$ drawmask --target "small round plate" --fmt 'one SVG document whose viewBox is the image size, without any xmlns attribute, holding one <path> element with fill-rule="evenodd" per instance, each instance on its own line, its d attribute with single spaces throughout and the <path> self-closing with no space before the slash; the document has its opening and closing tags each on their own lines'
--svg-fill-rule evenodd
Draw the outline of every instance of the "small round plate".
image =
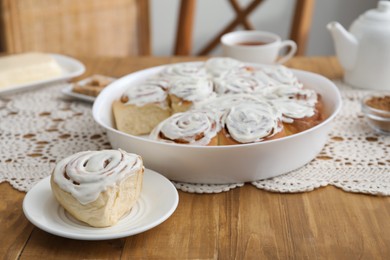
<svg viewBox="0 0 390 260">
<path fill-rule="evenodd" d="M 178 192 L 172 183 L 165 177 L 149 169 L 145 169 L 142 192 L 136 204 L 129 213 L 125 216 L 114 226 L 105 228 L 95 228 L 77 220 L 70 215 L 56 200 L 52 194 L 50 183 L 50 176 L 42 180 L 33 187 L 26 195 L 23 202 L 23 211 L 28 220 L 41 229 L 52 234 L 68 238 L 83 240 L 99 240 L 114 239 L 134 235 L 150 229 L 160 224 L 173 214 L 178 204 Z"/>
</svg>

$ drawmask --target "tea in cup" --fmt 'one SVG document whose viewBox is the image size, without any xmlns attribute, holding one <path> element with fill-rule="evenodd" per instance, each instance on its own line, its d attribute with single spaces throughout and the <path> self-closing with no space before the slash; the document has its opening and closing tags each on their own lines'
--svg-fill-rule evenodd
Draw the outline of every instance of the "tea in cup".
<svg viewBox="0 0 390 260">
<path fill-rule="evenodd" d="M 291 40 L 281 40 L 281 37 L 273 33 L 262 31 L 235 31 L 222 36 L 221 40 L 224 56 L 230 57 L 245 62 L 272 64 L 282 64 L 294 56 L 297 50 L 297 46 L 295 42 Z M 285 55 L 280 56 L 280 52 L 284 49 L 290 47 Z"/>
</svg>

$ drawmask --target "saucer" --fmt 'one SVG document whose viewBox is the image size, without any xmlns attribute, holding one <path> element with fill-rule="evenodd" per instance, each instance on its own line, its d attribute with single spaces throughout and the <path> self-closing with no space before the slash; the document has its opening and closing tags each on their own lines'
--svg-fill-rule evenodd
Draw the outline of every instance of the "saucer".
<svg viewBox="0 0 390 260">
<path fill-rule="evenodd" d="M 92 227 L 73 218 L 57 201 L 52 193 L 50 185 L 50 176 L 46 177 L 35 185 L 26 195 L 23 202 L 23 210 L 25 215 L 29 221 L 39 228 L 49 233 L 63 237 L 81 240 L 101 240 L 114 239 L 134 235 L 150 229 L 160 224 L 173 214 L 178 204 L 178 193 L 175 187 L 168 179 L 156 172 L 145 168 L 143 186 L 140 197 L 135 205 L 128 214 L 121 219 L 117 224 L 111 227 L 101 228 Z"/>
</svg>

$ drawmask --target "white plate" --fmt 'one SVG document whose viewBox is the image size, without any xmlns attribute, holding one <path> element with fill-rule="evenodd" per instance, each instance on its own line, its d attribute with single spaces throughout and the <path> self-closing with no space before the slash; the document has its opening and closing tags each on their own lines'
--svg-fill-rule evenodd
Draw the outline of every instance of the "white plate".
<svg viewBox="0 0 390 260">
<path fill-rule="evenodd" d="M 0 94 L 8 94 L 16 92 L 21 90 L 28 89 L 33 89 L 41 86 L 45 84 L 68 80 L 83 74 L 85 70 L 85 66 L 79 61 L 75 59 L 68 56 L 57 54 L 50 54 L 58 63 L 60 67 L 61 67 L 63 71 L 63 75 L 53 78 L 45 80 L 37 81 L 27 84 L 18 85 L 6 88 L 0 90 Z"/>
<path fill-rule="evenodd" d="M 67 96 L 73 98 L 84 101 L 93 103 L 94 102 L 96 97 L 85 95 L 80 93 L 72 92 L 73 84 L 69 84 L 69 85 L 61 89 L 61 92 Z"/>
<path fill-rule="evenodd" d="M 60 206 L 52 194 L 50 183 L 50 176 L 37 183 L 26 195 L 23 202 L 23 210 L 28 220 L 41 229 L 52 234 L 68 238 L 83 240 L 102 240 L 119 238 L 134 235 L 150 229 L 160 224 L 173 214 L 178 204 L 178 194 L 176 189 L 170 181 L 163 176 L 149 169 L 145 169 L 143 185 L 140 197 L 130 213 L 120 220 L 116 225 L 106 228 L 95 228 L 90 226 L 75 219 Z"/>
</svg>

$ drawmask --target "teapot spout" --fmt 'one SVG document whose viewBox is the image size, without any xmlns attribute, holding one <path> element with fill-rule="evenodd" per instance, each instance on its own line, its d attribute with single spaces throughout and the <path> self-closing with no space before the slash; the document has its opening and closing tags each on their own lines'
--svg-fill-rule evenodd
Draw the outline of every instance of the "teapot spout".
<svg viewBox="0 0 390 260">
<path fill-rule="evenodd" d="M 331 22 L 327 25 L 327 29 L 330 31 L 334 41 L 336 53 L 339 60 L 341 64 L 345 70 L 351 70 L 354 68 L 357 56 L 358 48 L 358 41 L 355 36 L 348 32 L 342 25 L 337 22 Z"/>
</svg>

